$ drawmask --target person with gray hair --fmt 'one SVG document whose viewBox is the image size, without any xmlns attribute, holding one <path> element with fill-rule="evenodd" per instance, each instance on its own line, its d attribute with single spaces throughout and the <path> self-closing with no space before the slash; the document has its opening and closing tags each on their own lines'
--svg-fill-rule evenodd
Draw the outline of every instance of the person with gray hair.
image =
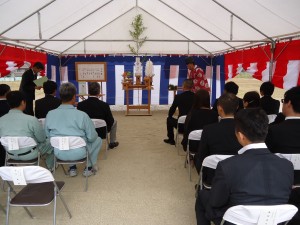
<svg viewBox="0 0 300 225">
<path fill-rule="evenodd" d="M 45 129 L 47 137 L 49 138 L 57 136 L 77 136 L 81 137 L 86 141 L 91 158 L 91 161 L 88 162 L 88 168 L 85 168 L 83 175 L 86 176 L 91 176 L 97 168 L 96 164 L 97 162 L 99 152 L 102 144 L 102 140 L 98 136 L 93 123 L 87 114 L 81 111 L 77 110 L 74 106 L 76 99 L 76 87 L 71 83 L 65 83 L 60 86 L 59 91 L 60 96 L 62 103 L 57 109 L 49 111 L 46 118 L 45 125 Z M 86 153 L 85 148 L 79 148 L 73 149 L 70 151 L 60 151 L 54 148 L 54 153 L 56 157 L 62 160 L 77 160 L 85 157 Z M 69 175 L 72 177 L 77 175 L 77 170 L 76 165 L 72 165 L 69 169 Z"/>
<path fill-rule="evenodd" d="M 100 119 L 105 120 L 105 121 L 107 125 L 107 130 L 110 134 L 110 141 L 109 148 L 112 149 L 118 146 L 119 142 L 116 141 L 117 123 L 117 122 L 113 117 L 112 113 L 109 106 L 106 102 L 102 101 L 98 98 L 100 93 L 100 86 L 98 82 L 91 82 L 88 84 L 88 88 L 89 98 L 83 101 L 78 103 L 77 108 L 77 109 L 82 111 L 88 114 L 91 119 Z M 101 128 L 97 128 L 96 130 L 98 134 L 98 136 L 105 140 L 106 136 L 106 132 L 105 127 Z"/>
</svg>

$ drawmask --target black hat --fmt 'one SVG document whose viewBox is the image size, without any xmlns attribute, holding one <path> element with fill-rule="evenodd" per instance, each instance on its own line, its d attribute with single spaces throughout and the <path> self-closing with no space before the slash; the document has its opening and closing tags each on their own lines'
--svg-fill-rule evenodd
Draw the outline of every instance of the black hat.
<svg viewBox="0 0 300 225">
<path fill-rule="evenodd" d="M 194 61 L 193 57 L 188 57 L 185 59 L 186 65 L 193 63 L 191 64 L 195 64 Z"/>
</svg>

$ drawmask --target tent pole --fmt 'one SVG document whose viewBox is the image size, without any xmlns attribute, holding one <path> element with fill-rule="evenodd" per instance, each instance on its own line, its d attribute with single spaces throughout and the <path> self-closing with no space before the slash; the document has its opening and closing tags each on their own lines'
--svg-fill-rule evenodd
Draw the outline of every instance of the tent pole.
<svg viewBox="0 0 300 225">
<path fill-rule="evenodd" d="M 161 0 L 157 0 L 160 2 L 165 5 L 169 8 L 171 9 L 183 17 L 197 26 L 217 39 L 221 41 L 222 39 L 220 38 L 216 35 L 211 32 L 200 25 L 194 21 L 187 17 L 183 14 L 169 5 L 163 1 Z M 232 48 L 232 49 L 236 49 L 234 47 L 224 41 L 221 42 L 225 43 L 228 46 Z"/>
<path fill-rule="evenodd" d="M 192 40 L 190 39 L 186 36 L 179 32 L 175 29 L 161 20 L 156 17 L 155 16 L 144 9 L 140 8 L 143 11 L 149 15 L 154 18 L 158 21 L 165 25 L 171 29 L 185 38 L 190 41 Z M 212 54 L 212 53 L 203 47 L 198 44 L 194 42 L 195 46 L 196 45 L 205 51 L 210 54 Z"/>
<path fill-rule="evenodd" d="M 223 5 L 217 1 L 215 0 L 211 0 L 214 2 L 222 8 L 225 9 L 225 10 L 233 15 L 246 24 L 259 33 L 268 39 L 272 41 L 273 41 L 273 39 L 265 34 L 261 31 L 246 21 L 240 17 L 239 16 L 228 9 Z"/>
<path fill-rule="evenodd" d="M 103 5 L 102 5 L 91 12 L 78 20 L 68 26 L 59 32 L 49 38 L 50 39 L 51 39 L 57 36 L 65 31 L 71 27 L 75 25 L 89 16 L 99 10 L 107 5 L 113 1 L 114 0 L 111 0 L 108 2 Z M 39 47 L 45 43 L 46 42 L 48 41 L 45 41 L 35 47 L 35 50 L 38 46 Z"/>
<path fill-rule="evenodd" d="M 230 19 L 230 40 L 234 39 L 233 38 L 233 14 L 231 14 Z"/>
<path fill-rule="evenodd" d="M 41 25 L 41 16 L 40 12 L 37 12 L 38 20 L 38 26 L 39 34 L 39 38 L 42 39 Z"/>
<path fill-rule="evenodd" d="M 274 56 L 276 44 L 275 41 L 272 41 L 271 46 L 271 55 L 270 59 L 269 74 L 269 81 L 271 82 L 272 80 L 273 70 Z"/>
<path fill-rule="evenodd" d="M 52 1 L 43 6 L 27 16 L 12 26 L 8 28 L 0 34 L 0 36 L 1 36 L 10 30 L 18 25 L 24 21 L 29 18 L 36 13 L 47 7 L 49 5 L 56 1 L 57 0 L 52 0 Z"/>
</svg>

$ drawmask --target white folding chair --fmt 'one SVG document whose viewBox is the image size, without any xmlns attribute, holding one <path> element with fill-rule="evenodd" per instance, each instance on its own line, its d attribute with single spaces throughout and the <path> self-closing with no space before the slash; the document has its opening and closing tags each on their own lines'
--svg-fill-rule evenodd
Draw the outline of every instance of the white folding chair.
<svg viewBox="0 0 300 225">
<path fill-rule="evenodd" d="M 297 212 L 299 210 L 294 205 L 286 204 L 281 205 L 264 205 L 260 206 L 254 205 L 249 206 L 241 205 L 230 207 L 225 213 L 222 220 L 221 225 L 222 225 L 227 221 L 239 225 L 276 225 L 280 223 L 287 222 L 284 224 L 287 224 Z"/>
<path fill-rule="evenodd" d="M 282 158 L 284 158 L 292 162 L 294 169 L 295 170 L 300 170 L 300 154 L 286 154 L 276 153 L 276 155 Z M 300 187 L 300 184 L 295 184 L 297 185 L 293 185 L 296 187 Z"/>
<path fill-rule="evenodd" d="M 45 118 L 42 118 L 38 119 L 38 120 L 44 129 L 45 125 Z"/>
<path fill-rule="evenodd" d="M 184 125 L 186 119 L 186 115 L 182 116 L 181 116 L 178 118 L 177 125 L 176 133 L 175 138 L 175 147 L 177 147 L 179 139 L 179 135 L 180 135 L 184 136 L 182 135 L 184 134 L 179 132 L 179 127 L 180 125 Z M 178 156 L 179 154 L 179 147 L 178 149 Z"/>
<path fill-rule="evenodd" d="M 64 160 L 58 159 L 54 154 L 54 169 L 53 174 L 55 174 L 56 167 L 56 163 L 57 165 L 61 165 L 66 176 L 67 175 L 68 175 L 63 165 L 72 165 L 77 164 L 86 163 L 86 170 L 88 167 L 88 163 L 90 159 L 89 152 L 85 141 L 83 138 L 75 136 L 66 136 L 60 137 L 62 136 L 59 136 L 55 137 L 51 137 L 50 140 L 51 146 L 52 146 L 57 149 L 63 151 L 72 151 L 72 149 L 80 148 L 81 147 L 85 147 L 86 151 L 86 157 L 76 160 Z M 88 176 L 86 176 L 85 185 L 85 191 L 87 191 L 88 187 Z"/>
<path fill-rule="evenodd" d="M 109 142 L 107 127 L 106 121 L 101 119 L 90 119 L 93 121 L 95 128 L 100 128 L 105 127 L 106 133 L 106 138 L 105 151 L 105 155 L 104 159 L 107 159 L 107 153 L 109 146 Z"/>
<path fill-rule="evenodd" d="M 59 196 L 70 218 L 72 217 L 67 205 L 64 200 L 61 191 L 65 183 L 62 181 L 55 181 L 50 171 L 42 167 L 37 166 L 33 166 L 17 167 L 9 166 L 11 167 L 0 167 L 0 175 L 3 180 L 12 182 L 16 185 L 26 185 L 22 190 L 17 193 L 13 190 L 12 185 L 8 183 L 7 197 L 6 214 L 6 225 L 10 224 L 9 223 L 9 218 L 10 206 L 19 206 L 23 207 L 31 218 L 33 218 L 33 216 L 27 207 L 40 206 L 47 206 L 53 202 L 53 224 L 56 225 L 56 197 Z M 16 195 L 12 198 L 10 196 L 10 192 L 12 192 Z M 22 223 L 20 219 L 20 224 Z"/>
<path fill-rule="evenodd" d="M 277 115 L 275 114 L 269 114 L 271 115 L 266 115 L 268 116 L 269 124 L 273 122 L 274 122 L 275 118 L 276 120 Z"/>
<path fill-rule="evenodd" d="M 201 190 L 203 186 L 207 189 L 211 189 L 211 186 L 209 185 L 204 184 L 202 177 L 203 170 L 203 166 L 204 167 L 210 168 L 215 170 L 216 169 L 219 162 L 233 156 L 234 155 L 212 155 L 208 156 L 203 160 L 201 168 L 199 175 L 199 179 L 197 184 L 196 186 L 196 190 L 195 197 L 197 198 L 198 196 L 199 186 Z"/>
<path fill-rule="evenodd" d="M 39 165 L 40 159 L 40 155 L 38 149 L 37 158 L 30 160 L 15 160 L 10 157 L 15 154 L 12 152 L 23 148 L 30 148 L 32 149 L 27 152 L 19 154 L 19 156 L 28 154 L 29 153 L 36 148 L 37 144 L 35 140 L 31 137 L 17 137 L 7 136 L 5 137 L 1 137 L 0 140 L 6 151 L 6 157 L 5 164 L 6 166 L 11 165 Z"/>
<path fill-rule="evenodd" d="M 202 130 L 195 130 L 190 132 L 188 136 L 188 142 L 187 147 L 186 158 L 184 162 L 184 166 L 186 169 L 186 164 L 188 164 L 189 170 L 189 177 L 190 181 L 192 181 L 191 178 L 191 167 L 190 156 L 194 156 L 195 154 L 190 152 L 190 140 L 196 141 L 200 141 L 201 139 L 202 131 L 204 130 L 200 129 Z"/>
</svg>

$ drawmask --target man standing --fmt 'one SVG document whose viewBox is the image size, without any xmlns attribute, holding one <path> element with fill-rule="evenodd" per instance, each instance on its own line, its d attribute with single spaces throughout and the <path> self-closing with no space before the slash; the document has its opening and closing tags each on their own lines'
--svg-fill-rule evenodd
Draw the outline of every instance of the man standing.
<svg viewBox="0 0 300 225">
<path fill-rule="evenodd" d="M 31 69 L 26 70 L 22 76 L 22 78 L 19 90 L 23 92 L 25 94 L 26 100 L 26 108 L 24 111 L 25 114 L 31 115 L 33 116 L 34 115 L 33 108 L 33 101 L 35 98 L 35 89 L 41 90 L 40 89 L 43 87 L 38 86 L 37 87 L 33 81 L 37 79 L 37 75 L 40 71 L 44 70 L 44 65 L 40 62 L 36 62 Z"/>
<path fill-rule="evenodd" d="M 235 115 L 235 129 L 237 140 L 244 147 L 238 151 L 239 155 L 234 156 L 218 163 L 213 181 L 211 190 L 201 190 L 196 201 L 196 216 L 198 225 L 210 225 L 211 220 L 217 225 L 220 223 L 225 212 L 228 208 L 237 205 L 266 205 L 287 204 L 293 183 L 293 166 L 291 162 L 285 159 L 280 158 L 269 151 L 264 143 L 265 138 L 268 132 L 268 117 L 262 109 L 255 108 L 241 110 Z"/>
<path fill-rule="evenodd" d="M 188 57 L 185 61 L 188 69 L 188 76 L 187 74 L 188 79 L 192 79 L 193 81 L 193 88 L 192 90 L 194 93 L 201 89 L 206 89 L 204 90 L 210 91 L 209 85 L 204 73 L 204 72 L 200 67 L 196 66 L 193 58 L 192 57 Z"/>
<path fill-rule="evenodd" d="M 219 98 L 218 103 L 217 109 L 219 114 L 221 118 L 220 122 L 208 125 L 204 127 L 199 145 L 198 152 L 195 157 L 195 166 L 198 172 L 199 173 L 203 160 L 208 156 L 216 154 L 225 155 L 236 155 L 241 147 L 235 135 L 235 131 L 234 116 L 238 107 L 238 98 L 233 94 L 224 94 Z M 214 175 L 214 170 L 207 169 L 206 167 L 203 171 L 202 177 L 206 184 L 211 185 L 212 179 Z"/>
<path fill-rule="evenodd" d="M 88 99 L 78 103 L 77 108 L 77 109 L 82 111 L 88 114 L 91 119 L 100 119 L 105 120 L 105 121 L 107 125 L 107 131 L 110 132 L 110 141 L 109 148 L 112 149 L 118 146 L 120 144 L 116 140 L 117 122 L 113 117 L 112 113 L 108 104 L 107 103 L 102 101 L 98 99 L 100 92 L 100 86 L 98 82 L 92 82 L 88 84 L 88 91 L 89 95 L 90 95 Z M 98 134 L 98 136 L 102 138 L 102 139 L 106 138 L 106 135 L 105 128 L 97 128 L 96 130 Z"/>
<path fill-rule="evenodd" d="M 173 129 L 177 127 L 177 123 L 178 119 L 173 118 L 173 116 L 177 108 L 178 108 L 179 112 L 178 118 L 182 116 L 187 115 L 191 108 L 194 100 L 194 93 L 191 91 L 193 87 L 193 81 L 188 79 L 186 79 L 183 83 L 183 93 L 176 95 L 172 104 L 172 105 L 169 110 L 167 120 L 167 133 L 168 139 L 164 139 L 164 142 L 173 145 L 175 145 L 174 135 L 174 131 Z M 183 126 L 182 128 L 182 133 L 183 131 Z"/>
<path fill-rule="evenodd" d="M 56 109 L 49 111 L 46 118 L 45 125 L 46 134 L 48 138 L 59 136 L 73 136 L 82 137 L 86 142 L 90 156 L 91 157 L 88 163 L 88 168 L 85 168 L 83 175 L 86 176 L 91 176 L 97 168 L 96 164 L 98 159 L 98 155 L 101 147 L 102 141 L 98 136 L 93 123 L 87 114 L 83 112 L 78 110 L 73 106 L 76 101 L 76 87 L 71 83 L 65 83 L 60 86 L 59 91 L 60 97 L 62 104 Z M 86 147 L 80 147 L 67 151 L 61 151 L 54 148 L 54 153 L 56 157 L 62 160 L 78 160 L 86 157 Z M 69 171 L 70 177 L 77 176 L 77 169 L 76 165 L 71 165 Z"/>
<path fill-rule="evenodd" d="M 37 148 L 27 147 L 18 150 L 10 151 L 7 148 L 6 150 L 12 159 L 21 160 L 29 160 L 34 159 L 38 156 L 38 150 L 45 159 L 46 157 L 46 164 L 49 170 L 53 170 L 53 149 L 50 144 L 46 137 L 45 132 L 36 117 L 24 114 L 23 112 L 26 107 L 26 103 L 24 94 L 19 91 L 10 91 L 6 97 L 11 109 L 8 113 L 0 118 L 0 136 L 2 137 L 9 136 L 16 137 L 20 136 L 25 137 L 32 137 L 37 143 Z"/>
<path fill-rule="evenodd" d="M 53 81 L 49 80 L 43 83 L 43 88 L 45 95 L 45 97 L 35 101 L 35 115 L 38 119 L 42 118 L 46 118 L 47 113 L 51 110 L 56 109 L 61 104 L 61 100 L 55 97 L 57 88 L 57 84 Z"/>
</svg>

